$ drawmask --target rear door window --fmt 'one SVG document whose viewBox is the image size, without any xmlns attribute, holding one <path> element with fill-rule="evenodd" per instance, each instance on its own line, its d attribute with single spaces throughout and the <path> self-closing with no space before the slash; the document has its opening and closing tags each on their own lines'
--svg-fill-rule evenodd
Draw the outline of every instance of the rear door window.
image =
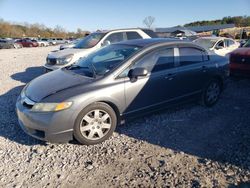
<svg viewBox="0 0 250 188">
<path fill-rule="evenodd" d="M 114 33 L 109 35 L 105 40 L 105 41 L 109 41 L 111 44 L 114 43 L 120 42 L 124 40 L 125 40 L 124 37 L 124 33 L 122 32 L 118 32 L 120 33 Z"/>
<path fill-rule="evenodd" d="M 174 60 L 174 52 L 173 48 L 167 48 L 169 49 L 164 49 L 158 50 L 149 54 L 145 56 L 136 63 L 133 67 L 133 68 L 140 67 L 146 68 L 148 71 L 153 73 L 156 72 L 162 71 L 173 68 L 175 67 Z"/>
<path fill-rule="evenodd" d="M 230 46 L 234 45 L 234 41 L 230 40 L 231 39 L 226 39 L 225 41 L 226 47 L 230 47 Z"/>
<path fill-rule="evenodd" d="M 209 59 L 208 58 L 207 56 L 203 51 L 196 48 L 188 47 L 183 47 L 179 48 L 179 50 L 180 58 L 179 56 L 180 62 L 180 66 L 183 66 L 199 63 L 204 61 Z"/>
<path fill-rule="evenodd" d="M 136 32 L 126 32 L 127 38 L 129 40 L 138 39 L 142 39 L 142 37 Z"/>
</svg>

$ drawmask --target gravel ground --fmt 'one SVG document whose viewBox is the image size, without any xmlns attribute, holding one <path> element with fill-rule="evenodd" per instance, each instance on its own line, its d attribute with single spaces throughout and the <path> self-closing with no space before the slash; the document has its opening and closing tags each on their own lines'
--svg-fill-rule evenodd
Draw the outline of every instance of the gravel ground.
<svg viewBox="0 0 250 188">
<path fill-rule="evenodd" d="M 196 104 L 187 104 L 165 111 L 160 112 L 128 122 L 124 125 L 120 126 L 112 138 L 101 144 L 93 146 L 83 146 L 75 143 L 67 144 L 54 144 L 42 142 L 34 139 L 27 135 L 19 128 L 15 111 L 15 101 L 23 86 L 29 81 L 43 73 L 42 66 L 48 53 L 58 47 L 48 47 L 46 48 L 31 48 L 0 50 L 0 132 L 0 187 L 135 187 L 243 187 L 250 187 L 250 80 L 231 80 L 227 88 L 222 95 L 218 104 L 212 108 L 205 108 Z"/>
</svg>

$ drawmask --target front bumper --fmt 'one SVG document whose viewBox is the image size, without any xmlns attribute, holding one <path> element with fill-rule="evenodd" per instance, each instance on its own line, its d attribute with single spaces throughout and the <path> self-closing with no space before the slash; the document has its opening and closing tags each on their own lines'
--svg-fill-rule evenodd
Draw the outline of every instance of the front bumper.
<svg viewBox="0 0 250 188">
<path fill-rule="evenodd" d="M 72 113 L 70 109 L 65 110 L 57 112 L 32 112 L 28 107 L 24 106 L 21 102 L 20 97 L 19 97 L 16 103 L 16 110 L 20 127 L 24 130 L 24 132 L 33 137 L 40 140 L 56 143 L 64 143 L 73 140 L 73 133 L 74 119 L 70 118 L 72 117 Z"/>
</svg>

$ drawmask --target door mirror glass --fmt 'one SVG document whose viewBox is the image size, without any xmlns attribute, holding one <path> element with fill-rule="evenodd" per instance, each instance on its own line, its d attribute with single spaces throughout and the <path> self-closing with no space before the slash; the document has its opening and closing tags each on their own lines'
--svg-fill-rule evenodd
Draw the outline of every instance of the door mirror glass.
<svg viewBox="0 0 250 188">
<path fill-rule="evenodd" d="M 128 72 L 128 77 L 129 77 L 132 82 L 133 80 L 133 82 L 137 80 L 138 77 L 143 76 L 147 76 L 148 72 L 145 68 L 139 67 L 138 68 L 132 69 Z"/>
</svg>

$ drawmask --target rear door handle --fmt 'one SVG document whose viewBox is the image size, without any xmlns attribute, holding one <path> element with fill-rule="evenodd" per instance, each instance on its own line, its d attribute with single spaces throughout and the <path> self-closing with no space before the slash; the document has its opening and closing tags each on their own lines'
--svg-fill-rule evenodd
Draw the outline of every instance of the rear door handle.
<svg viewBox="0 0 250 188">
<path fill-rule="evenodd" d="M 173 80 L 173 76 L 176 74 L 173 73 L 168 73 L 166 77 L 165 75 L 165 79 L 172 80 Z"/>
</svg>

